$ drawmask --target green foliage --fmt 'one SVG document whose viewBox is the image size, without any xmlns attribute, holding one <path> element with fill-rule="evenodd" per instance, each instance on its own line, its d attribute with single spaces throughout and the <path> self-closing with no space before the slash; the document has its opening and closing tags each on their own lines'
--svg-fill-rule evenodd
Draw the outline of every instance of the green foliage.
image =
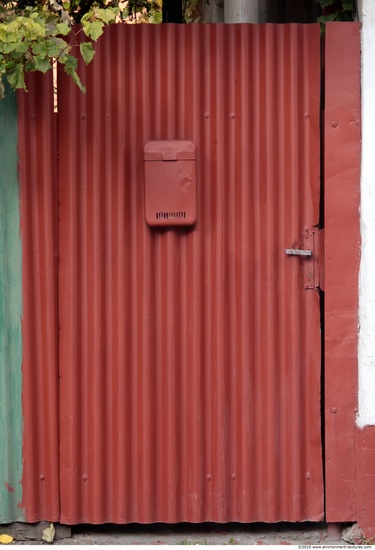
<svg viewBox="0 0 375 550">
<path fill-rule="evenodd" d="M 78 62 L 72 53 L 74 38 L 77 33 L 71 32 L 71 26 L 73 22 L 64 9 L 55 10 L 46 4 L 37 6 L 27 6 L 20 11 L 11 1 L 0 7 L 0 98 L 4 97 L 4 76 L 13 89 L 26 89 L 25 82 L 25 72 L 39 71 L 45 73 L 52 68 L 54 60 L 70 75 L 80 88 L 85 90 L 76 71 Z M 102 27 L 115 16 L 111 13 L 110 17 L 93 7 L 87 15 L 86 26 L 82 26 L 83 33 L 95 41 L 102 32 Z M 86 64 L 93 59 L 94 51 L 91 42 L 84 42 L 80 48 L 81 54 Z"/>
<path fill-rule="evenodd" d="M 90 63 L 94 56 L 95 52 L 91 43 L 87 42 L 80 44 L 80 51 L 83 59 L 86 64 L 86 65 Z"/>
<path fill-rule="evenodd" d="M 162 23 L 162 0 L 125 0 L 124 2 L 120 2 L 119 5 L 121 12 L 122 20 L 127 23 L 151 23 L 155 24 Z"/>
<path fill-rule="evenodd" d="M 131 2 L 127 1 L 121 3 L 115 0 L 33 0 L 0 1 L 0 99 L 4 97 L 4 80 L 5 78 L 13 89 L 26 89 L 24 73 L 36 71 L 44 73 L 52 69 L 54 62 L 69 75 L 82 91 L 86 91 L 77 73 L 78 59 L 75 55 L 80 55 L 87 65 L 91 62 L 95 54 L 93 44 L 103 33 L 104 26 L 112 23 L 153 22 L 161 22 L 161 0 L 139 0 Z M 85 39 L 77 40 L 79 34 L 85 35 Z M 73 25 L 80 22 L 79 27 Z"/>
<path fill-rule="evenodd" d="M 201 21 L 203 10 L 203 4 L 205 0 L 183 0 L 182 9 L 183 7 L 183 18 L 186 23 L 197 23 Z"/>
<path fill-rule="evenodd" d="M 316 19 L 317 21 L 323 24 L 332 21 L 353 21 L 355 17 L 356 13 L 356 4 L 355 0 L 316 0 L 317 4 L 319 4 L 322 9 L 322 15 Z"/>
</svg>

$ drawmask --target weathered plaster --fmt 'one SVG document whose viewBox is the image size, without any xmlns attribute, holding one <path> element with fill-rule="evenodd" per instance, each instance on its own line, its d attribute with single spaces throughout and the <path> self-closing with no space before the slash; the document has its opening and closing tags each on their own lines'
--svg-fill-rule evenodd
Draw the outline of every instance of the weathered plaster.
<svg viewBox="0 0 375 550">
<path fill-rule="evenodd" d="M 362 147 L 361 202 L 361 230 L 362 250 L 359 289 L 359 321 L 360 325 L 359 336 L 359 392 L 358 396 L 359 408 L 357 422 L 360 427 L 368 425 L 375 425 L 375 0 L 363 0 L 359 4 L 359 11 L 362 22 Z"/>
</svg>

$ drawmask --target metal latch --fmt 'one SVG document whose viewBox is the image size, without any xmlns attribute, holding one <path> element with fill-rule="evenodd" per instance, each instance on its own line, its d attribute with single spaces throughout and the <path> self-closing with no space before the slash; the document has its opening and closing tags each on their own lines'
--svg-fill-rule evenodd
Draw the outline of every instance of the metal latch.
<svg viewBox="0 0 375 550">
<path fill-rule="evenodd" d="M 288 255 L 295 256 L 312 256 L 312 250 L 294 249 L 285 249 L 285 253 Z"/>
<path fill-rule="evenodd" d="M 319 247 L 320 241 L 318 228 L 309 229 L 305 228 L 300 242 L 306 248 L 292 248 L 284 249 L 287 256 L 297 256 L 304 260 L 302 270 L 305 289 L 317 289 L 320 285 L 319 255 Z"/>
</svg>

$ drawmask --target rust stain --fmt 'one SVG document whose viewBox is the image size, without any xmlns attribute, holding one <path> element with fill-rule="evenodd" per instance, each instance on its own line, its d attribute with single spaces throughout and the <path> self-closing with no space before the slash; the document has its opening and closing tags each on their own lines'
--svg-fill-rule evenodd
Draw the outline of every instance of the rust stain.
<svg viewBox="0 0 375 550">
<path fill-rule="evenodd" d="M 4 482 L 4 484 L 6 488 L 9 493 L 14 493 L 15 489 L 7 482 Z"/>
</svg>

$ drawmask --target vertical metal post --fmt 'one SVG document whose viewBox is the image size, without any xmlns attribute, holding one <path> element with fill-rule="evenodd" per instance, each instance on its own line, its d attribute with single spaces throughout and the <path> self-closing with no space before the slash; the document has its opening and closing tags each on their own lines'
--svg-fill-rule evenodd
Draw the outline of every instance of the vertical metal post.
<svg viewBox="0 0 375 550">
<path fill-rule="evenodd" d="M 224 19 L 225 23 L 260 23 L 260 4 L 259 0 L 224 0 Z"/>
</svg>

